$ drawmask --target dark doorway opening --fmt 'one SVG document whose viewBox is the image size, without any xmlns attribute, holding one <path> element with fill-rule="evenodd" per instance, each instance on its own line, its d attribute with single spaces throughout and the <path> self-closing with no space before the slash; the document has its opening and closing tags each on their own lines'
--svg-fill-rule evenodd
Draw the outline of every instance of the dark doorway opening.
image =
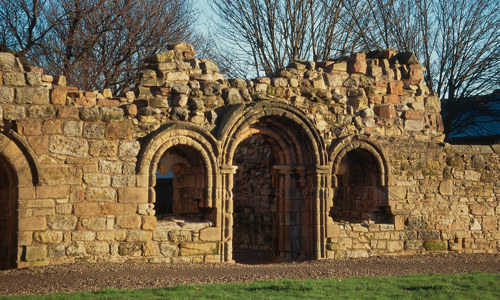
<svg viewBox="0 0 500 300">
<path fill-rule="evenodd" d="M 12 169 L 3 158 L 0 157 L 0 269 L 8 269 L 16 267 L 17 255 L 17 183 L 15 179 L 16 177 Z"/>
<path fill-rule="evenodd" d="M 234 176 L 233 199 L 234 206 L 233 221 L 233 258 L 236 262 L 249 264 L 266 263 L 272 262 L 276 254 L 276 237 L 277 231 L 275 193 L 272 180 L 272 170 L 275 160 L 271 146 L 264 138 L 258 135 L 254 135 L 242 141 L 235 150 L 233 162 L 238 168 Z"/>
</svg>

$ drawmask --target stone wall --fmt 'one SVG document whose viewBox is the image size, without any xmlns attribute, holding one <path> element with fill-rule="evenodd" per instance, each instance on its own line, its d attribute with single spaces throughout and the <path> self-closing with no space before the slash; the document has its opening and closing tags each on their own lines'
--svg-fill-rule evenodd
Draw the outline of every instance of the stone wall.
<svg viewBox="0 0 500 300">
<path fill-rule="evenodd" d="M 423 80 L 423 69 L 412 54 L 388 50 L 366 54 L 358 53 L 338 60 L 321 62 L 297 61 L 272 76 L 251 80 L 225 79 L 211 60 L 197 59 L 191 45 L 181 44 L 170 47 L 169 51 L 149 57 L 137 80 L 136 89 L 115 97 L 108 91 L 88 92 L 66 85 L 65 78 L 45 75 L 41 69 L 22 65 L 12 54 L 0 53 L 0 160 L 2 207 L 13 207 L 2 211 L 1 219 L 17 225 L 4 227 L 0 251 L 6 260 L 1 267 L 18 267 L 87 261 L 232 261 L 233 235 L 239 246 L 271 250 L 282 259 L 313 259 L 391 254 L 423 253 L 431 251 L 498 252 L 500 248 L 499 218 L 500 214 L 499 150 L 497 146 L 456 146 L 444 144 L 439 98 L 430 93 Z M 174 216 L 156 216 L 155 176 L 158 168 L 174 172 Z M 364 192 L 355 193 L 358 186 Z M 245 226 L 254 230 L 241 230 Z"/>
</svg>

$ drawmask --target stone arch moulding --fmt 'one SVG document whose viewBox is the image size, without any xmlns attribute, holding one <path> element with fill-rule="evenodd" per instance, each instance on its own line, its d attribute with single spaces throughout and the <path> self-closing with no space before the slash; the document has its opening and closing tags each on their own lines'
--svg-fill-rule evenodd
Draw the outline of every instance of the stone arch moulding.
<svg viewBox="0 0 500 300">
<path fill-rule="evenodd" d="M 204 203 L 201 204 L 205 207 L 210 208 L 215 207 L 217 194 L 216 185 L 218 171 L 217 158 L 218 154 L 216 142 L 210 134 L 200 128 L 184 122 L 177 122 L 163 126 L 159 129 L 150 137 L 142 148 L 138 158 L 138 175 L 146 178 L 148 185 L 150 202 L 154 202 L 154 186 L 156 183 L 156 174 L 157 165 L 163 154 L 171 148 L 178 146 L 187 147 L 197 154 L 202 161 L 204 165 L 206 175 L 205 188 Z"/>
<path fill-rule="evenodd" d="M 235 106 L 231 112 L 225 114 L 225 118 L 221 122 L 217 135 L 218 139 L 222 141 L 221 154 L 222 152 L 221 165 L 230 165 L 232 162 L 232 156 L 236 147 L 243 138 L 240 136 L 247 130 L 250 125 L 257 123 L 260 119 L 265 118 L 287 120 L 296 126 L 301 132 L 293 132 L 291 128 L 279 130 L 277 131 L 291 138 L 295 137 L 297 134 L 301 134 L 306 138 L 311 151 L 315 155 L 311 164 L 320 165 L 325 165 L 327 160 L 324 143 L 323 139 L 317 131 L 315 127 L 303 112 L 296 108 L 285 104 L 272 102 L 259 102 L 247 106 L 243 105 Z M 276 125 L 280 125 L 277 121 Z"/>
<path fill-rule="evenodd" d="M 325 257 L 324 243 L 325 237 L 325 226 L 327 218 L 326 210 L 329 194 L 329 169 L 327 165 L 327 157 L 323 139 L 314 125 L 300 109 L 281 103 L 264 101 L 245 105 L 235 106 L 226 114 L 219 125 L 217 136 L 221 143 L 221 165 L 222 187 L 225 197 L 221 203 L 228 203 L 223 207 L 224 221 L 223 225 L 225 234 L 224 238 L 227 242 L 227 250 L 225 254 L 228 260 L 231 260 L 233 216 L 233 176 L 236 172 L 237 167 L 233 165 L 234 154 L 239 144 L 244 140 L 255 135 L 259 135 L 269 143 L 278 158 L 278 163 L 273 170 L 273 182 L 276 192 L 277 220 L 286 219 L 285 224 L 281 222 L 277 230 L 279 249 L 275 251 L 275 255 L 279 255 L 283 258 L 315 258 L 319 259 Z M 293 201 L 298 201 L 299 210 L 295 211 L 289 209 L 290 203 L 298 203 Z M 288 219 L 293 219 L 299 216 L 300 223 L 287 225 Z M 300 227 L 295 233 L 285 232 L 293 226 Z M 291 246 L 298 238 L 301 244 L 297 246 Z M 297 199 L 293 198 L 290 191 L 294 191 Z M 297 249 L 302 249 L 298 252 L 293 252 Z"/>
<path fill-rule="evenodd" d="M 377 162 L 377 166 L 379 167 L 379 174 L 378 181 L 381 186 L 385 186 L 389 185 L 389 165 L 385 159 L 386 155 L 378 143 L 364 136 L 349 136 L 338 141 L 332 148 L 330 156 L 332 164 L 332 174 L 335 175 L 338 171 L 342 160 L 348 152 L 357 149 L 366 151 L 373 155 Z M 334 179 L 332 183 L 333 187 L 337 187 L 338 183 L 334 175 Z"/>
<path fill-rule="evenodd" d="M 359 223 L 357 222 L 371 221 L 379 223 L 393 222 L 393 215 L 389 200 L 388 182 L 389 178 L 389 167 L 382 149 L 376 142 L 364 136 L 350 136 L 339 141 L 334 146 L 331 153 L 332 169 L 332 187 L 334 190 L 334 203 L 330 210 L 330 216 L 335 221 Z"/>
<path fill-rule="evenodd" d="M 17 168 L 16 173 L 23 167 L 29 168 L 29 173 L 30 183 L 26 182 L 20 183 L 20 185 L 31 185 L 35 186 L 41 184 L 38 161 L 34 152 L 26 141 L 19 135 L 15 131 L 10 130 L 7 135 L 0 134 L 0 155 L 3 153 L 6 158 L 8 154 L 10 157 L 17 158 L 22 155 L 24 159 L 27 164 L 22 164 Z M 17 147 L 17 150 L 7 150 L 7 152 L 4 152 L 5 149 L 13 149 Z M 11 155 L 9 151 L 13 151 L 17 154 Z"/>
<path fill-rule="evenodd" d="M 33 200 L 34 194 L 34 185 L 39 184 L 40 180 L 38 171 L 37 162 L 29 145 L 19 136 L 15 133 L 11 131 L 8 135 L 0 134 L 0 165 L 2 169 L 4 179 L 0 186 L 7 183 L 7 186 L 3 186 L 7 191 L 7 193 L 2 193 L 2 199 L 0 199 L 1 210 L 0 217 L 0 226 L 2 238 L 2 242 L 0 248 L 0 256 L 2 260 L 0 264 L 0 268 L 13 268 L 18 264 L 22 251 L 18 244 L 18 236 L 27 230 L 27 221 L 19 217 L 18 211 L 26 208 L 28 201 Z"/>
</svg>

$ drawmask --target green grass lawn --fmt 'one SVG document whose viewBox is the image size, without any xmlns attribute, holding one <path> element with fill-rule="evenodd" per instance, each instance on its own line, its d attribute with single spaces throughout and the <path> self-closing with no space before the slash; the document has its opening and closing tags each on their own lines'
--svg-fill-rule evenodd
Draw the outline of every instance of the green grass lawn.
<svg viewBox="0 0 500 300">
<path fill-rule="evenodd" d="M 263 281 L 247 283 L 191 285 L 183 285 L 160 289 L 120 290 L 108 289 L 96 292 L 81 292 L 70 294 L 55 294 L 44 296 L 11 297 L 9 298 L 64 299 L 133 299 L 137 298 L 150 299 L 270 299 L 392 299 L 482 299 L 500 299 L 500 273 L 496 274 L 475 273 L 469 274 L 439 275 L 435 274 L 417 275 L 398 277 L 357 277 L 297 280 L 285 279 L 273 281 Z"/>
</svg>

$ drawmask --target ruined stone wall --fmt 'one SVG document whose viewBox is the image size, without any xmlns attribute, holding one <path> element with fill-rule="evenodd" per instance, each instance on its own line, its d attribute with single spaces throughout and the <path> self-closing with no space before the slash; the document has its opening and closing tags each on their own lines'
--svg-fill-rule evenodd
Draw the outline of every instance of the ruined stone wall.
<svg viewBox="0 0 500 300">
<path fill-rule="evenodd" d="M 429 92 L 423 81 L 423 69 L 412 55 L 388 50 L 369 54 L 357 53 L 339 60 L 321 62 L 297 61 L 271 78 L 263 77 L 248 81 L 237 79 L 226 80 L 211 60 L 197 59 L 191 45 L 180 44 L 149 58 L 138 77 L 137 88 L 121 96 L 114 96 L 109 92 L 86 92 L 66 85 L 64 78 L 45 75 L 39 68 L 23 66 L 10 54 L 0 53 L 0 171 L 8 177 L 9 188 L 2 186 L 2 203 L 15 203 L 17 214 L 8 209 L 0 219 L 17 219 L 17 231 L 2 229 L 16 243 L 2 242 L 1 253 L 15 253 L 13 260 L 2 265 L 21 267 L 82 261 L 124 261 L 133 260 L 167 262 L 188 261 L 196 262 L 231 261 L 235 223 L 236 203 L 265 203 L 258 207 L 270 210 L 273 216 L 250 213 L 261 222 L 267 237 L 272 232 L 272 244 L 260 243 L 265 248 L 271 244 L 277 257 L 311 259 L 417 253 L 434 251 L 497 252 L 500 248 L 499 220 L 500 214 L 499 149 L 495 146 L 451 146 L 443 143 L 439 98 Z M 174 215 L 160 220 L 155 215 L 155 175 L 158 164 L 181 166 L 199 187 L 189 183 L 175 187 L 189 203 L 189 218 Z M 345 215 L 332 219 L 337 201 L 354 198 L 353 187 L 345 182 L 353 177 L 352 157 L 370 157 L 365 162 L 376 177 L 363 195 L 368 200 L 355 217 Z M 251 159 L 244 151 L 272 152 L 271 171 L 256 175 L 254 169 L 240 166 L 240 172 L 250 171 L 250 175 L 237 174 L 238 164 Z M 250 232 L 242 232 L 240 243 L 255 244 Z M 265 141 L 265 148 L 249 141 L 253 136 Z M 241 192 L 253 188 L 255 193 Z"/>
</svg>

